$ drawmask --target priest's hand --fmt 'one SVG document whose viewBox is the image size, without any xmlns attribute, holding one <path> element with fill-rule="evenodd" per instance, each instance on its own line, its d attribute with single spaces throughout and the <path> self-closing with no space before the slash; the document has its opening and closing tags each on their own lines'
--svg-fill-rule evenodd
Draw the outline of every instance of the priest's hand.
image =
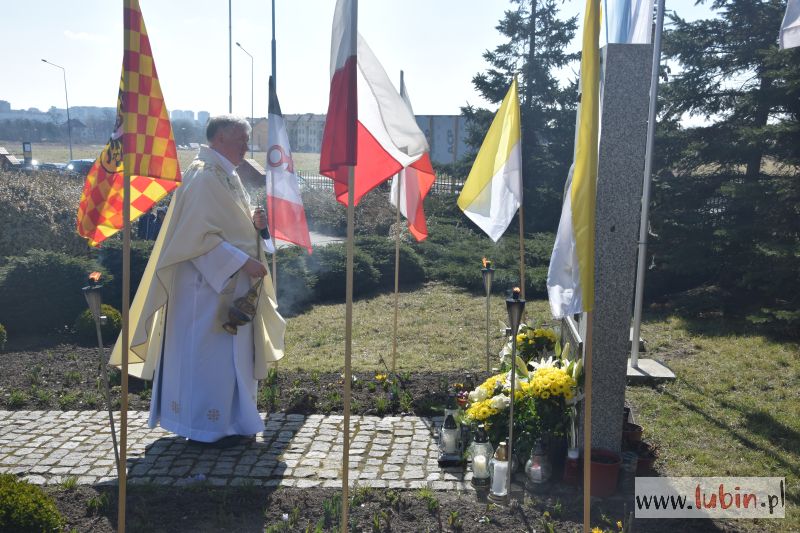
<svg viewBox="0 0 800 533">
<path fill-rule="evenodd" d="M 256 229 L 260 231 L 266 228 L 268 223 L 266 213 L 264 207 L 256 207 L 253 212 L 252 219 L 253 217 L 253 223 Z"/>
<path fill-rule="evenodd" d="M 242 270 L 249 276 L 253 278 L 262 278 L 267 275 L 268 272 L 266 267 L 262 263 L 251 258 L 248 258 L 247 262 L 242 266 Z"/>
</svg>

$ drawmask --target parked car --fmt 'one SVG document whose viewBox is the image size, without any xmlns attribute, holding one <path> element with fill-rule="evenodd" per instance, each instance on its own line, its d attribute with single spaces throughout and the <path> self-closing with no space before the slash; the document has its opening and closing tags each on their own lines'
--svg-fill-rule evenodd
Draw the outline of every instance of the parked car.
<svg viewBox="0 0 800 533">
<path fill-rule="evenodd" d="M 38 165 L 38 170 L 43 171 L 50 171 L 58 173 L 63 173 L 66 169 L 66 163 L 42 163 Z"/>
<path fill-rule="evenodd" d="M 84 177 L 88 174 L 94 163 L 94 159 L 78 159 L 76 160 L 72 160 L 67 163 L 65 170 L 68 173 Z"/>
</svg>

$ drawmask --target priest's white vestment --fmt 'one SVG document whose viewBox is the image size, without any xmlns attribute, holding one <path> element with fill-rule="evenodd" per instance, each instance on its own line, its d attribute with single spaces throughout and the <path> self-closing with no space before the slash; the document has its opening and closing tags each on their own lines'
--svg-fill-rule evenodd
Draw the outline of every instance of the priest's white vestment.
<svg viewBox="0 0 800 533">
<path fill-rule="evenodd" d="M 285 323 L 276 310 L 275 295 L 269 275 L 264 278 L 254 321 L 239 327 L 236 336 L 221 329 L 234 299 L 245 294 L 255 280 L 239 270 L 250 257 L 263 262 L 263 242 L 253 226 L 248 197 L 232 164 L 211 148 L 204 147 L 185 174 L 183 184 L 175 194 L 131 309 L 131 374 L 153 381 L 149 426 L 157 425 L 193 440 L 212 442 L 229 435 L 250 435 L 263 431 L 263 423 L 256 407 L 257 379 L 266 377 L 267 368 L 282 356 Z M 120 341 L 112 355 L 112 364 L 120 364 Z"/>
</svg>

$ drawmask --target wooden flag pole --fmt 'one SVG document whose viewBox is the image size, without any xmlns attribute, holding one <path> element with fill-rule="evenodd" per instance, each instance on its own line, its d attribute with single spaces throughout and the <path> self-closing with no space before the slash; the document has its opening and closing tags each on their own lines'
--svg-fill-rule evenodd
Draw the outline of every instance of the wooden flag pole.
<svg viewBox="0 0 800 533">
<path fill-rule="evenodd" d="M 396 361 L 397 345 L 398 325 L 399 303 L 399 271 L 400 249 L 400 229 L 401 217 L 400 202 L 401 172 L 394 177 L 397 181 L 396 204 L 395 245 L 394 301 L 393 345 L 392 348 L 392 360 L 391 369 L 394 374 L 396 371 Z"/>
<path fill-rule="evenodd" d="M 348 174 L 347 234 L 346 267 L 346 300 L 345 349 L 344 404 L 342 462 L 342 518 L 341 529 L 343 533 L 348 533 L 349 495 L 349 458 L 350 436 L 351 386 L 352 316 L 353 296 L 354 219 L 354 167 L 350 166 Z"/>
<path fill-rule="evenodd" d="M 584 451 L 583 468 L 584 472 L 583 481 L 584 488 L 583 495 L 583 529 L 584 533 L 589 533 L 590 529 L 591 467 L 592 417 L 591 411 L 592 407 L 592 333 L 593 311 L 586 312 L 586 335 L 584 347 L 584 372 L 585 378 L 584 385 L 584 445 L 583 443 Z"/>
<path fill-rule="evenodd" d="M 395 254 L 395 276 L 394 281 L 395 285 L 394 304 L 393 339 L 391 368 L 392 374 L 396 372 L 397 334 L 398 330 L 399 298 L 399 268 L 400 246 L 400 230 L 401 214 L 400 201 L 401 174 L 405 174 L 403 169 L 394 177 L 397 181 L 396 194 Z M 400 72 L 400 96 L 403 97 L 405 92 L 404 81 L 404 73 L 402 69 Z"/>
<path fill-rule="evenodd" d="M 522 201 L 518 210 L 519 216 L 519 241 L 520 263 L 520 288 L 521 292 L 520 296 L 523 300 L 526 298 L 525 293 L 525 272 L 524 249 L 524 218 Z M 515 335 L 516 335 L 516 332 L 511 332 Z"/>
<path fill-rule="evenodd" d="M 118 478 L 119 488 L 118 525 L 118 533 L 124 533 L 125 529 L 127 466 L 126 454 L 127 450 L 127 427 L 128 393 L 129 386 L 128 379 L 129 347 L 130 269 L 130 175 L 128 169 L 129 165 L 124 165 L 124 187 L 123 218 L 124 222 L 123 235 L 123 251 L 122 316 L 121 377 L 121 395 L 120 410 L 119 471 Z"/>
<path fill-rule="evenodd" d="M 123 152 L 123 237 L 122 282 L 121 379 L 120 422 L 118 485 L 118 522 L 117 529 L 118 533 L 124 533 L 126 522 L 127 454 L 128 373 L 130 330 L 130 217 L 131 169 L 133 168 L 134 154 Z M 131 114 L 125 110 L 126 104 L 124 99 L 121 110 L 123 121 L 123 147 L 133 145 L 129 140 L 133 127 Z M 131 89 L 129 67 L 123 64 L 123 90 L 126 94 Z M 124 50 L 132 49 L 133 47 L 131 31 L 124 31 Z M 126 11 L 132 7 L 130 2 L 126 0 L 123 5 Z M 127 105 L 136 105 L 128 102 Z M 128 15 L 124 14 L 123 19 Z"/>
<path fill-rule="evenodd" d="M 272 271 L 273 285 L 276 295 L 277 300 L 277 292 L 278 288 L 277 279 L 277 255 L 278 251 L 276 243 L 276 239 L 273 237 L 272 239 L 274 251 L 272 257 Z"/>
<path fill-rule="evenodd" d="M 274 227 L 270 227 L 270 236 L 273 245 L 272 264 L 272 271 L 273 287 L 275 291 L 276 299 L 277 300 L 278 283 L 277 278 L 277 255 L 278 251 L 277 244 L 277 240 L 274 234 Z M 274 222 L 276 218 L 274 211 L 274 176 L 271 175 L 270 184 L 270 202 L 268 202 L 269 211 L 269 215 Z M 269 154 L 267 154 L 267 166 L 269 169 Z"/>
</svg>

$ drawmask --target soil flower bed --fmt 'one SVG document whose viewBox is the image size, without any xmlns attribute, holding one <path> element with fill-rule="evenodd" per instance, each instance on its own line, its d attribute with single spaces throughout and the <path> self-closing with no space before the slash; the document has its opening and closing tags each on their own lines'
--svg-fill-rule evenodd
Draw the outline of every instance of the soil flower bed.
<svg viewBox="0 0 800 533">
<path fill-rule="evenodd" d="M 223 531 L 340 531 L 341 490 L 326 488 L 215 487 L 202 481 L 188 486 L 128 485 L 127 524 L 128 531 L 200 532 Z M 558 487 L 549 495 L 526 496 L 520 505 L 510 508 L 482 500 L 474 492 L 434 491 L 429 489 L 381 490 L 355 486 L 350 493 L 350 530 L 382 532 L 467 531 L 580 531 L 582 526 L 582 495 L 578 489 Z M 0 355 L 0 410 L 102 410 L 105 406 L 99 379 L 100 358 L 97 349 L 50 341 L 19 343 Z M 356 372 L 352 385 L 354 414 L 389 416 L 404 414 L 435 416 L 456 399 L 456 393 L 486 379 L 489 373 L 467 371 L 392 373 L 387 372 Z M 259 385 L 259 407 L 261 411 L 307 414 L 341 414 L 342 375 L 337 373 L 280 370 Z M 64 517 L 69 531 L 111 532 L 116 530 L 117 489 L 114 485 L 80 486 L 69 476 L 59 484 L 44 487 Z M 621 531 L 616 522 L 625 520 L 632 508 L 629 496 L 600 501 L 593 509 L 592 525 L 603 531 Z M 636 531 L 720 531 L 718 525 L 709 521 L 638 522 Z M 130 410 L 148 410 L 150 387 L 144 382 L 131 378 L 129 400 Z M 119 408 L 119 373 L 112 373 L 112 403 Z"/>
</svg>

